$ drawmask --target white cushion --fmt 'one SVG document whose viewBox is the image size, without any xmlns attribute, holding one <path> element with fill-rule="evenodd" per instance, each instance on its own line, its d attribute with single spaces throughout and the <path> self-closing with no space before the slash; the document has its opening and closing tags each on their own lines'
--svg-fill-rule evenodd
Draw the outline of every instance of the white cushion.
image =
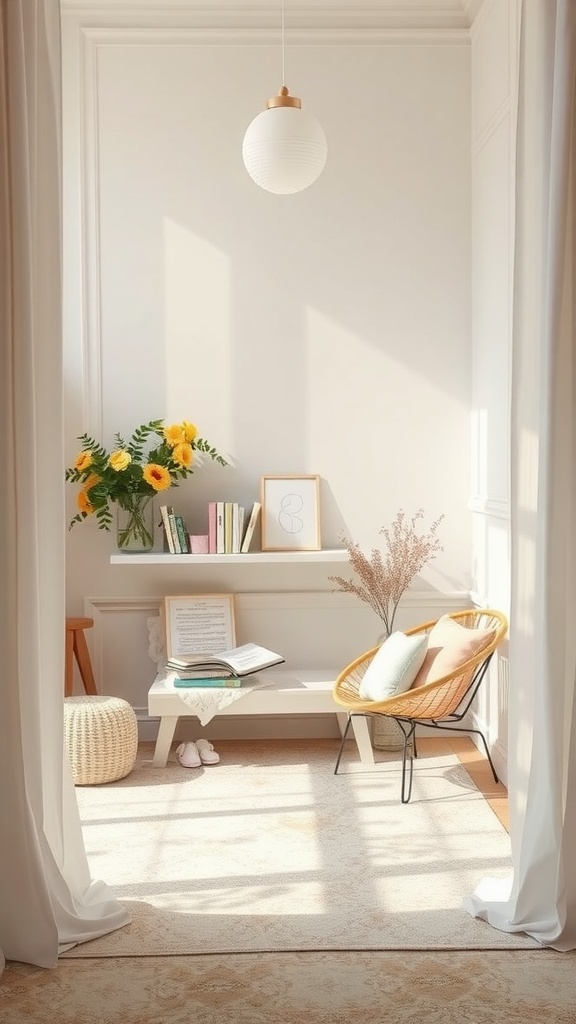
<svg viewBox="0 0 576 1024">
<path fill-rule="evenodd" d="M 399 630 L 390 635 L 374 656 L 364 675 L 359 688 L 359 696 L 364 700 L 382 701 L 396 694 L 404 692 L 410 688 L 423 663 L 427 650 L 428 638 L 427 634 L 408 636 Z"/>
</svg>

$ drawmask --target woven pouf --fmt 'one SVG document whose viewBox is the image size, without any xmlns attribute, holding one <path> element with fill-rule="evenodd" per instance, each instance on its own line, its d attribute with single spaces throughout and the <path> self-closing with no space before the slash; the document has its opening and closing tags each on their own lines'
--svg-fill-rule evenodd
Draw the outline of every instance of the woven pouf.
<svg viewBox="0 0 576 1024">
<path fill-rule="evenodd" d="M 72 696 L 64 699 L 64 736 L 75 785 L 96 785 L 115 781 L 124 777 L 133 769 L 137 754 L 138 740 L 138 731 L 136 715 L 130 704 L 121 698 L 110 696 Z"/>
</svg>

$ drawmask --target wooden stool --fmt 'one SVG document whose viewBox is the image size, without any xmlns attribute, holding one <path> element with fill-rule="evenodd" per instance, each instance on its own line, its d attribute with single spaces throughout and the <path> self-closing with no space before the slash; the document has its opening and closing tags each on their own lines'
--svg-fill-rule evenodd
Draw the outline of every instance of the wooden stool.
<svg viewBox="0 0 576 1024">
<path fill-rule="evenodd" d="M 65 697 L 72 696 L 74 686 L 73 659 L 75 656 L 86 695 L 98 695 L 89 653 L 83 630 L 93 627 L 94 623 L 93 618 L 66 618 L 65 678 Z"/>
</svg>

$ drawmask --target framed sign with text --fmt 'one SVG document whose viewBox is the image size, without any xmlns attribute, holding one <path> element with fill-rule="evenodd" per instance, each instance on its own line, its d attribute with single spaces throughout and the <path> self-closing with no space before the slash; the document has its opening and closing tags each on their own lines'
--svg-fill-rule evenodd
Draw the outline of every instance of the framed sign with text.
<svg viewBox="0 0 576 1024">
<path fill-rule="evenodd" d="M 236 644 L 233 594 L 201 594 L 191 595 L 165 596 L 164 601 L 164 609 L 166 633 L 166 652 L 168 658 L 202 654 L 215 654 L 234 648 Z"/>
</svg>

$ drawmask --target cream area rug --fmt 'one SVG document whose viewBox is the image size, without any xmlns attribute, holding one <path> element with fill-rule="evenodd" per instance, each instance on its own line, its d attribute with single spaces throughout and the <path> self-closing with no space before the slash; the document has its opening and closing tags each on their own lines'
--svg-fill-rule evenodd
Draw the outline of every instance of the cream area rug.
<svg viewBox="0 0 576 1024">
<path fill-rule="evenodd" d="M 63 957 L 121 957 L 189 954 L 303 951 L 437 949 L 506 949 L 538 947 L 527 935 L 507 935 L 466 914 L 461 903 L 483 876 L 502 877 L 510 872 L 510 838 L 454 754 L 418 757 L 411 804 L 401 805 L 398 754 L 390 755 L 373 767 L 361 766 L 351 748 L 337 777 L 333 773 L 337 743 L 325 741 L 219 743 L 220 765 L 188 770 L 171 759 L 166 768 L 151 768 L 152 745 L 142 745 L 135 771 L 114 785 L 76 788 L 92 877 L 105 880 L 131 911 L 132 924 L 66 952 Z"/>
<path fill-rule="evenodd" d="M 342 952 L 226 955 L 64 960 L 52 971 L 21 964 L 8 964 L 0 981 L 0 1018 L 8 1024 L 575 1024 L 575 956 L 550 950 L 494 951 L 455 951 L 445 952 Z"/>
</svg>

